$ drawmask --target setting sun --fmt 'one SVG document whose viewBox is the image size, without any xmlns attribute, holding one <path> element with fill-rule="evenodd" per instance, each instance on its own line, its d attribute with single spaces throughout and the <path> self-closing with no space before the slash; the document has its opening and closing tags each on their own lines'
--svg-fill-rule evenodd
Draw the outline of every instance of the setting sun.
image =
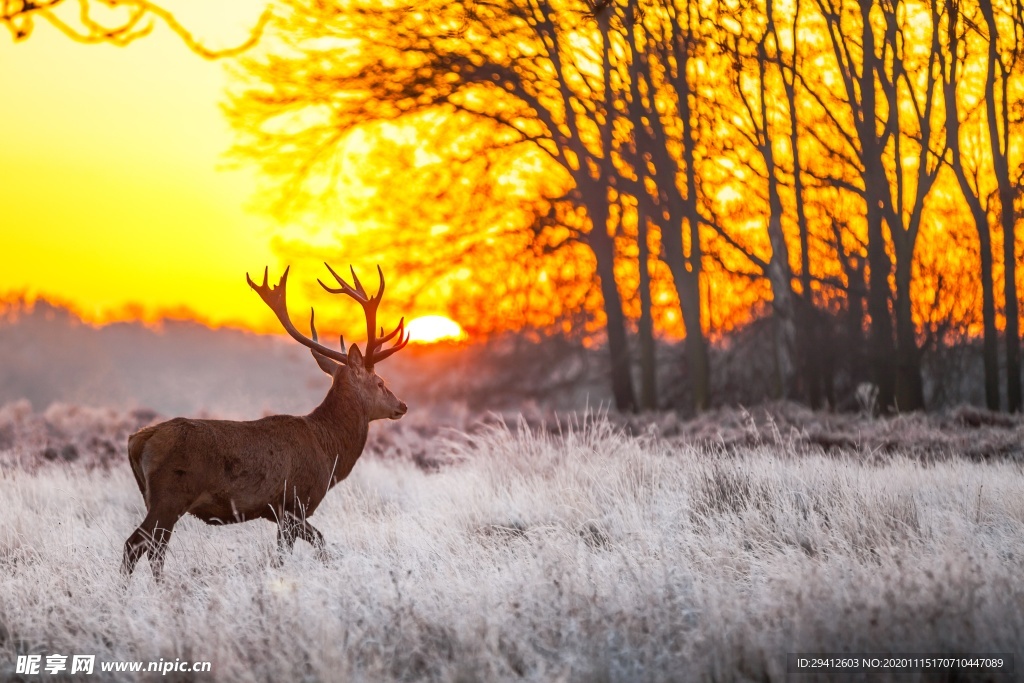
<svg viewBox="0 0 1024 683">
<path fill-rule="evenodd" d="M 446 340 L 456 341 L 464 338 L 465 334 L 460 325 L 448 317 L 437 315 L 429 315 L 416 318 L 410 321 L 406 328 L 412 342 L 426 344 Z"/>
</svg>

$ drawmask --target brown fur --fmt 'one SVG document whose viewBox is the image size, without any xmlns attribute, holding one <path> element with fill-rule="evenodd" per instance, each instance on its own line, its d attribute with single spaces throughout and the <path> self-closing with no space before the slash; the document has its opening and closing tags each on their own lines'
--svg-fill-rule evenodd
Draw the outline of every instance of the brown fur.
<svg viewBox="0 0 1024 683">
<path fill-rule="evenodd" d="M 364 448 L 370 420 L 400 418 L 407 408 L 372 370 L 365 369 L 358 348 L 353 345 L 347 366 L 317 357 L 319 365 L 334 378 L 331 387 L 323 402 L 307 416 L 274 415 L 250 422 L 177 418 L 140 430 L 128 439 L 129 460 L 147 508 L 147 516 L 126 542 L 122 571 L 129 576 L 144 551 L 148 553 L 154 575 L 160 577 L 165 549 L 175 523 L 187 512 L 210 524 L 227 524 L 262 518 L 278 523 L 278 545 L 282 554 L 291 549 L 296 537 L 308 541 L 322 554 L 324 544 L 322 535 L 307 522 L 329 489 L 348 476 Z"/>
</svg>

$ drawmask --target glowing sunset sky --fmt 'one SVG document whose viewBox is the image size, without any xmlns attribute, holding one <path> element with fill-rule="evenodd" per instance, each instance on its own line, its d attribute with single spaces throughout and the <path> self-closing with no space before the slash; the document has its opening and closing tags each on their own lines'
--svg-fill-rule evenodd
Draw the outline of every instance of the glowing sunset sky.
<svg viewBox="0 0 1024 683">
<path fill-rule="evenodd" d="M 274 321 L 245 283 L 245 272 L 261 272 L 265 264 L 279 274 L 282 267 L 271 252 L 271 239 L 284 229 L 249 210 L 256 182 L 251 171 L 226 170 L 225 154 L 233 137 L 219 107 L 226 78 L 223 65 L 197 56 L 166 28 L 158 25 L 153 34 L 125 47 L 77 44 L 41 20 L 29 40 L 15 44 L 5 31 L 0 39 L 0 296 L 18 291 L 70 301 L 87 317 L 99 318 L 136 301 L 151 311 L 187 305 L 212 322 L 239 322 L 263 328 Z M 222 2 L 167 5 L 210 47 L 241 43 L 264 7 L 262 2 Z M 296 311 L 302 310 L 301 288 L 289 292 Z"/>
</svg>

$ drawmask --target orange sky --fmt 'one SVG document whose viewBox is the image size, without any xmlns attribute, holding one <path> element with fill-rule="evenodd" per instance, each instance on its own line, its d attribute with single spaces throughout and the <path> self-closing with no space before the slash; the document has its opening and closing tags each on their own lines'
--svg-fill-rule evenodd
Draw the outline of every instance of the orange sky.
<svg viewBox="0 0 1024 683">
<path fill-rule="evenodd" d="M 288 236 L 288 230 L 245 208 L 251 203 L 256 180 L 251 170 L 224 170 L 232 133 L 218 106 L 226 79 L 222 64 L 201 59 L 164 27 L 127 47 L 78 44 L 39 21 L 31 38 L 15 45 L 5 31 L 0 37 L 0 240 L 0 296 L 16 291 L 72 302 L 87 318 L 100 319 L 131 302 L 142 302 L 150 312 L 185 305 L 213 323 L 239 323 L 267 329 L 277 322 L 245 284 L 245 271 L 260 272 L 266 264 L 279 274 L 281 267 L 269 246 L 274 235 Z M 171 4 L 181 21 L 213 48 L 242 41 L 264 7 L 260 0 L 221 2 Z M 289 292 L 293 310 L 302 311 L 301 287 Z"/>
<path fill-rule="evenodd" d="M 190 309 L 206 322 L 279 332 L 277 321 L 245 283 L 246 271 L 258 278 L 267 264 L 275 281 L 284 268 L 271 246 L 274 239 L 315 246 L 316 256 L 337 254 L 335 230 L 348 233 L 366 227 L 366 223 L 326 226 L 331 243 L 316 241 L 303 229 L 281 224 L 246 207 L 253 203 L 258 183 L 251 159 L 243 170 L 226 170 L 226 153 L 235 138 L 219 106 L 227 80 L 223 63 L 202 60 L 163 26 L 127 47 L 77 44 L 41 20 L 30 38 L 15 45 L 7 32 L 0 32 L 0 300 L 21 292 L 69 303 L 88 320 L 101 321 L 125 317 L 128 305 L 141 304 L 150 319 L 167 310 Z M 265 0 L 172 0 L 166 4 L 210 48 L 242 43 L 264 8 Z M 705 314 L 712 333 L 746 319 L 752 302 L 766 300 L 766 283 L 751 283 L 711 272 L 706 281 L 717 288 Z M 289 306 L 296 323 L 304 327 L 309 305 L 308 294 L 325 271 L 309 257 L 292 269 Z M 664 267 L 655 304 L 664 304 L 662 330 L 679 332 L 677 307 Z M 321 332 L 356 310 L 350 301 L 346 308 L 320 308 Z M 639 305 L 628 277 L 623 280 L 628 315 L 637 316 Z M 765 242 L 758 213 L 743 233 Z M 394 292 L 402 274 L 384 264 Z M 365 284 L 374 288 L 376 279 L 366 264 Z M 937 237 L 925 232 L 919 254 Z M 389 327 L 400 314 L 391 308 L 386 315 Z M 416 308 L 415 315 L 452 311 Z M 459 320 L 471 327 L 472 310 Z M 508 296 L 509 307 L 525 306 Z M 346 333 L 351 340 L 359 337 L 357 329 Z M 334 261 L 343 272 L 347 263 Z"/>
</svg>

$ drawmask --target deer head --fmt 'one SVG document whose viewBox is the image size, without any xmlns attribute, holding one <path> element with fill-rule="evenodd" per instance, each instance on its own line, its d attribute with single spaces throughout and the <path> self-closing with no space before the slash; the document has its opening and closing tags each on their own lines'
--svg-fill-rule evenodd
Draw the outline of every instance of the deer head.
<svg viewBox="0 0 1024 683">
<path fill-rule="evenodd" d="M 353 286 L 344 281 L 329 265 L 324 264 L 340 286 L 334 289 L 318 279 L 319 284 L 331 294 L 345 294 L 356 300 L 363 308 L 367 327 L 367 338 L 365 354 L 353 343 L 346 353 L 344 338 L 340 338 L 340 350 L 336 350 L 319 343 L 315 325 L 315 313 L 311 307 L 310 321 L 311 339 L 301 334 L 290 320 L 286 303 L 286 286 L 290 267 L 286 268 L 277 286 L 268 286 L 268 270 L 265 269 L 263 284 L 258 285 L 247 275 L 247 282 L 275 314 L 287 333 L 309 349 L 320 368 L 333 378 L 334 384 L 345 383 L 360 401 L 370 420 L 383 419 L 398 419 L 407 412 L 407 405 L 394 395 L 375 371 L 375 365 L 405 347 L 410 339 L 404 330 L 404 316 L 390 333 L 385 334 L 382 326 L 377 333 L 376 314 L 385 289 L 383 273 L 378 265 L 380 284 L 376 295 L 368 295 L 351 267 Z M 393 345 L 385 349 L 385 344 L 396 339 Z"/>
</svg>

